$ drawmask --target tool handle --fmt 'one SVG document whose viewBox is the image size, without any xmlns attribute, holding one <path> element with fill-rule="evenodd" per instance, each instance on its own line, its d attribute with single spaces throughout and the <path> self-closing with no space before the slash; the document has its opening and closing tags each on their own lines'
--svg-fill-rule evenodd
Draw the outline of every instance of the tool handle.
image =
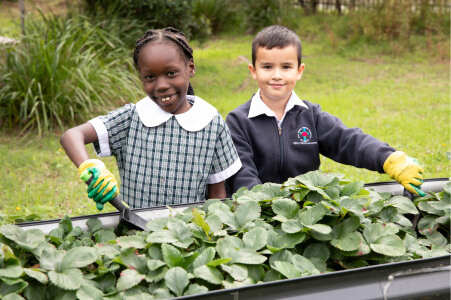
<svg viewBox="0 0 451 300">
<path fill-rule="evenodd" d="M 119 211 L 124 211 L 128 209 L 129 209 L 128 205 L 120 199 L 120 197 L 119 195 L 108 201 L 111 205 L 112 205 Z M 87 170 L 85 170 L 80 176 L 81 179 L 88 185 L 90 184 L 92 180 L 94 175 L 93 175 Z"/>
<path fill-rule="evenodd" d="M 418 224 L 420 216 L 419 212 L 416 216 L 415 214 L 412 220 L 411 219 L 412 223 L 412 229 L 415 230 Z M 414 194 L 409 191 L 408 190 L 404 188 L 403 192 L 403 196 L 413 201 L 414 197 Z"/>
</svg>

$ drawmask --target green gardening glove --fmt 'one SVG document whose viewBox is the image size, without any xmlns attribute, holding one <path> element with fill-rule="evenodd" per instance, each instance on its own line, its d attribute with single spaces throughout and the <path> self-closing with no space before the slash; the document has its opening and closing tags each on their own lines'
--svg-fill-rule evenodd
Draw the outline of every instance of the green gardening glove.
<svg viewBox="0 0 451 300">
<path fill-rule="evenodd" d="M 407 190 L 412 193 L 423 197 L 425 194 L 421 189 L 421 184 L 423 184 L 423 176 L 424 170 L 423 168 L 417 159 L 407 156 L 404 152 L 396 151 L 389 156 L 385 162 L 383 168 L 386 173 L 392 178 L 398 181 Z"/>
<path fill-rule="evenodd" d="M 117 186 L 118 184 L 116 179 L 114 175 L 110 171 L 106 169 L 102 161 L 95 159 L 91 159 L 82 163 L 79 168 L 80 179 L 84 171 L 87 171 L 92 174 L 92 179 L 88 186 L 87 190 L 89 198 L 93 199 L 96 203 L 97 209 L 103 210 L 104 204 L 115 197 L 119 194 Z"/>
</svg>

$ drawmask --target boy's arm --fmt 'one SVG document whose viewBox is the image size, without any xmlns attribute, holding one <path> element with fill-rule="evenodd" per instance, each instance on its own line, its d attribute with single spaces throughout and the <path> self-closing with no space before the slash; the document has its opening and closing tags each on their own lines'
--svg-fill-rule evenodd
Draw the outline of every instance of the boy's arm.
<svg viewBox="0 0 451 300">
<path fill-rule="evenodd" d="M 217 183 L 208 185 L 208 193 L 207 198 L 210 199 L 222 199 L 226 198 L 226 192 L 225 185 L 224 181 L 222 181 Z"/>
<path fill-rule="evenodd" d="M 231 113 L 227 116 L 226 121 L 228 126 L 232 137 L 233 142 L 236 148 L 241 161 L 242 165 L 241 169 L 234 175 L 228 179 L 228 183 L 231 189 L 230 193 L 235 193 L 239 188 L 244 187 L 251 189 L 255 186 L 261 184 L 261 182 L 258 176 L 258 171 L 256 166 L 253 160 L 253 150 L 247 138 L 244 131 L 240 125 L 239 117 Z"/>
</svg>

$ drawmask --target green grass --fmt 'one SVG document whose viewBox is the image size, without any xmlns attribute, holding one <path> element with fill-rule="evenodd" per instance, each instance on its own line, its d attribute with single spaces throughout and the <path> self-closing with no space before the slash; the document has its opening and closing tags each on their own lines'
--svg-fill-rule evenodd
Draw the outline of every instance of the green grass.
<svg viewBox="0 0 451 300">
<path fill-rule="evenodd" d="M 400 55 L 387 55 L 382 51 L 376 51 L 367 44 L 357 45 L 344 45 L 339 43 L 334 46 L 330 37 L 309 32 L 303 39 L 303 51 L 306 68 L 302 79 L 294 89 L 301 98 L 321 104 L 322 109 L 339 117 L 350 127 L 357 127 L 413 157 L 420 159 L 425 166 L 425 178 L 449 177 L 451 168 L 446 152 L 451 151 L 450 128 L 450 89 L 449 52 L 446 57 L 431 55 L 432 59 L 426 59 L 427 52 L 413 52 Z M 60 132 L 46 134 L 39 140 L 34 132 L 25 137 L 18 138 L 15 131 L 10 133 L 3 127 L 0 131 L 0 211 L 7 215 L 25 215 L 34 212 L 45 219 L 61 217 L 65 214 L 75 216 L 99 212 L 85 194 L 86 187 L 78 178 L 78 173 L 59 145 Z M 258 88 L 256 83 L 249 75 L 248 67 L 252 37 L 243 35 L 231 36 L 224 35 L 202 44 L 194 43 L 194 55 L 197 71 L 192 83 L 197 94 L 218 108 L 224 118 L 232 109 L 248 100 Z M 348 179 L 372 182 L 392 180 L 386 175 L 342 165 L 323 158 L 321 169 L 331 172 L 345 173 Z M 114 158 L 106 158 L 106 165 L 118 176 Z M 94 157 L 92 147 L 88 145 L 89 152 Z M 129 100 L 136 102 L 139 98 Z"/>
</svg>

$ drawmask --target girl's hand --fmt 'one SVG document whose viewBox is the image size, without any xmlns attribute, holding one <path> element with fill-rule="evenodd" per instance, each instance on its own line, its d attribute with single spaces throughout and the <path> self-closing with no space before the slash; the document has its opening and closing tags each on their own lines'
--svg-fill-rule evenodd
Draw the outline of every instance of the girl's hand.
<svg viewBox="0 0 451 300">
<path fill-rule="evenodd" d="M 88 186 L 87 193 L 88 191 L 88 197 L 93 199 L 96 203 L 98 209 L 101 210 L 103 209 L 105 203 L 117 196 L 119 194 L 117 185 L 118 185 L 117 181 L 114 175 L 107 169 L 102 161 L 95 159 L 89 159 L 82 163 L 79 168 L 79 173 L 80 175 L 86 170 L 90 172 L 93 176 L 91 183 Z"/>
</svg>

